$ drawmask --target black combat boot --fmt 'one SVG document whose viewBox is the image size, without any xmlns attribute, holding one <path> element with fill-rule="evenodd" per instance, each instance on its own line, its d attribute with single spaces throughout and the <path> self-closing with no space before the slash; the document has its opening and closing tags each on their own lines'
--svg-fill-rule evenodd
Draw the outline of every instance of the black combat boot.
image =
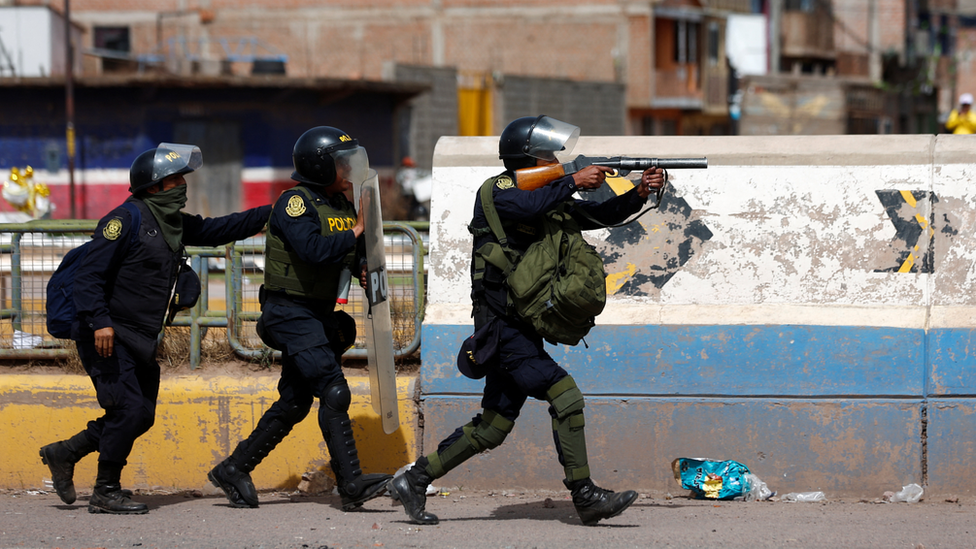
<svg viewBox="0 0 976 549">
<path fill-rule="evenodd" d="M 80 432 L 69 439 L 47 445 L 41 448 L 39 453 L 43 463 L 49 467 L 52 477 L 52 482 L 57 493 L 62 501 L 67 504 L 73 504 L 76 499 L 76 493 L 73 482 L 74 465 L 82 458 L 96 449 L 86 436 L 85 432 Z"/>
<path fill-rule="evenodd" d="M 260 505 L 257 492 L 249 474 L 284 438 L 291 430 L 292 426 L 278 419 L 267 420 L 262 418 L 253 432 L 244 440 L 239 443 L 230 457 L 221 462 L 208 473 L 208 479 L 216 486 L 222 489 L 233 507 L 244 508 L 256 508 Z"/>
<path fill-rule="evenodd" d="M 146 504 L 132 501 L 126 493 L 121 489 L 120 482 L 121 473 L 123 466 L 117 463 L 100 461 L 98 465 L 98 472 L 94 489 L 89 501 L 88 513 L 129 514 L 144 514 L 148 512 Z"/>
<path fill-rule="evenodd" d="M 428 462 L 427 457 L 421 457 L 416 463 L 403 474 L 396 477 L 389 483 L 389 489 L 392 497 L 401 503 L 412 522 L 422 525 L 436 525 L 439 521 L 438 517 L 426 511 L 426 491 L 433 478 L 425 472 Z"/>
<path fill-rule="evenodd" d="M 365 502 L 380 496 L 385 493 L 392 476 L 387 474 L 363 474 L 361 468 L 350 419 L 347 412 L 350 397 L 347 382 L 343 379 L 330 385 L 326 390 L 326 394 L 322 399 L 318 415 L 319 425 L 331 457 L 330 465 L 336 477 L 337 489 L 341 497 L 341 507 L 344 512 L 360 507 Z"/>
<path fill-rule="evenodd" d="M 245 508 L 257 508 L 259 504 L 257 493 L 249 474 L 238 467 L 234 462 L 234 457 L 228 457 L 211 470 L 208 474 L 208 478 L 213 485 L 222 489 L 229 501 L 232 507 Z"/>
<path fill-rule="evenodd" d="M 576 510 L 584 525 L 595 525 L 598 521 L 619 515 L 637 499 L 638 495 L 635 491 L 627 491 L 618 493 L 600 488 L 594 484 L 590 478 L 574 481 L 563 481 L 567 488 L 571 490 L 572 498 Z"/>
<path fill-rule="evenodd" d="M 349 511 L 361 507 L 363 503 L 380 496 L 385 493 L 392 478 L 392 475 L 386 474 L 361 474 L 352 482 L 339 481 L 337 488 L 341 498 L 342 506 L 342 511 Z"/>
</svg>

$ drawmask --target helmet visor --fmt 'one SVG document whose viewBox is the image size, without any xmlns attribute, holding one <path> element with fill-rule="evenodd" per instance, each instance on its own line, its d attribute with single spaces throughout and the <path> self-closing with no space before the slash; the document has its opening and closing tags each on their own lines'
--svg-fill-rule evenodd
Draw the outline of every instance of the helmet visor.
<svg viewBox="0 0 976 549">
<path fill-rule="evenodd" d="M 175 174 L 189 173 L 196 170 L 202 166 L 202 153 L 199 147 L 192 145 L 184 144 L 160 143 L 157 148 L 153 160 L 153 171 L 151 180 L 155 182 Z"/>
<path fill-rule="evenodd" d="M 341 150 L 333 151 L 331 155 L 335 163 L 336 171 L 338 178 L 344 179 L 349 181 L 355 185 L 360 185 L 366 180 L 369 169 L 369 164 L 366 150 L 362 147 L 357 146 L 353 148 Z"/>
<path fill-rule="evenodd" d="M 530 156 L 549 161 L 556 160 L 555 153 L 562 151 L 572 151 L 579 137 L 580 131 L 579 127 L 543 115 L 538 118 L 530 130 L 526 144 L 525 153 Z"/>
</svg>

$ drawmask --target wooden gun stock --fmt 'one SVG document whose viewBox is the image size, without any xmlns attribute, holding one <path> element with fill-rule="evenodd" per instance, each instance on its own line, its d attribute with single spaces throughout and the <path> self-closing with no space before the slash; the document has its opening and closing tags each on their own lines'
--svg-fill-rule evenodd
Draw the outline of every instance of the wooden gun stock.
<svg viewBox="0 0 976 549">
<path fill-rule="evenodd" d="M 553 165 L 540 166 L 520 169 L 515 171 L 516 186 L 521 190 L 532 191 L 542 187 L 553 181 L 566 175 L 565 169 L 563 164 L 551 164 Z"/>
</svg>

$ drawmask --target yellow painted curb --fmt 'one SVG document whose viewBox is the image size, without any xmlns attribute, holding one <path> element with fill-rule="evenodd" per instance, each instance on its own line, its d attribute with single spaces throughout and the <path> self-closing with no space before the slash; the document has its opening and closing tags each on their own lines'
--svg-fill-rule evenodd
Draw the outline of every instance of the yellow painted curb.
<svg viewBox="0 0 976 549">
<path fill-rule="evenodd" d="M 123 486 L 132 488 L 199 489 L 209 484 L 205 475 L 214 465 L 231 453 L 239 441 L 248 436 L 262 415 L 277 398 L 278 375 L 255 375 L 243 378 L 224 376 L 184 376 L 162 379 L 154 428 L 137 440 L 122 478 Z M 42 445 L 73 436 L 101 414 L 89 377 L 73 375 L 0 375 L 0 455 L 0 489 L 51 489 L 43 482 L 51 476 L 37 453 Z M 413 399 L 417 377 L 397 377 L 400 428 L 390 436 L 383 433 L 380 417 L 373 411 L 370 401 L 368 376 L 347 378 L 353 397 L 350 412 L 363 472 L 390 473 L 418 458 L 420 440 L 417 405 Z M 309 414 L 251 474 L 257 489 L 295 489 L 305 471 L 322 470 L 331 475 L 328 452 L 317 424 L 317 400 Z M 96 475 L 97 453 L 93 453 L 76 464 L 75 483 L 80 492 L 91 488 Z"/>
</svg>

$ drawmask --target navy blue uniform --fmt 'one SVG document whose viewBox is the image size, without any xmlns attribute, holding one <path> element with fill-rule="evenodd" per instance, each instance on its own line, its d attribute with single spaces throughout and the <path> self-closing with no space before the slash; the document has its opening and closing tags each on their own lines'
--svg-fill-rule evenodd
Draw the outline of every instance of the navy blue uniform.
<svg viewBox="0 0 976 549">
<path fill-rule="evenodd" d="M 310 411 L 315 398 L 319 398 L 318 423 L 330 455 L 343 510 L 351 510 L 382 494 L 391 476 L 383 474 L 363 474 L 348 413 L 351 395 L 339 362 L 341 354 L 355 342 L 355 323 L 349 315 L 335 308 L 343 268 L 350 268 L 360 274 L 364 267 L 365 238 L 354 236 L 357 217 L 352 205 L 341 192 L 326 194 L 319 185 L 302 184 L 280 195 L 271 215 L 267 237 L 265 279 L 262 289 L 262 314 L 256 327 L 265 343 L 282 351 L 282 369 L 278 387 L 279 397 L 262 416 L 252 433 L 238 444 L 233 453 L 210 472 L 207 478 L 223 489 L 234 507 L 256 507 L 260 504 L 250 474 Z"/>
<path fill-rule="evenodd" d="M 502 320 L 498 368 L 489 371 L 482 405 L 513 421 L 517 418 L 527 395 L 544 401 L 546 390 L 568 374 L 545 352 L 543 340 L 530 326 L 506 311 L 507 293 L 496 266 L 486 264 L 484 297 L 472 295 L 475 305 L 487 306 L 493 316 Z M 524 191 L 515 187 L 500 189 L 497 185 L 493 187 L 493 199 L 501 223 L 519 222 L 506 228 L 509 246 L 524 253 L 530 244 L 541 237 L 540 226 L 544 214 L 571 198 L 577 189 L 571 177 L 566 177 L 533 191 Z M 575 199 L 576 206 L 604 225 L 622 222 L 635 213 L 644 205 L 645 199 L 640 197 L 635 189 L 601 203 Z M 479 195 L 476 199 L 472 227 L 479 228 L 488 226 Z M 583 231 L 602 228 L 584 216 L 573 214 Z M 474 239 L 473 249 L 477 250 L 487 242 L 497 241 L 492 233 Z"/>
<path fill-rule="evenodd" d="M 552 389 L 569 374 L 545 351 L 543 338 L 528 324 L 519 319 L 516 313 L 507 310 L 507 292 L 500 269 L 486 263 L 483 291 L 474 288 L 472 294 L 476 329 L 493 318 L 498 324 L 498 359 L 494 366 L 487 368 L 482 406 L 490 418 L 503 417 L 503 430 L 510 431 L 528 397 L 544 401 L 553 399 Z M 524 191 L 511 184 L 512 174 L 507 172 L 507 184 L 495 184 L 492 188 L 494 205 L 508 237 L 508 245 L 524 253 L 530 244 L 542 237 L 541 222 L 545 214 L 572 198 L 577 189 L 571 176 L 564 177 L 534 191 Z M 603 225 L 619 223 L 638 212 L 647 200 L 639 195 L 636 188 L 602 203 L 574 199 L 577 207 Z M 442 456 L 456 451 L 451 449 L 465 434 L 465 429 L 477 428 L 486 418 L 480 413 L 467 425 L 459 428 L 439 444 L 437 453 Z M 476 229 L 488 227 L 479 193 L 476 198 L 471 228 Z M 584 231 L 603 227 L 574 211 L 574 217 Z M 477 250 L 487 242 L 498 241 L 489 230 L 474 239 L 473 250 Z M 565 467 L 564 450 L 556 436 L 556 446 L 560 461 Z M 570 462 L 585 463 L 585 455 L 571 456 Z M 558 412 L 550 405 L 549 412 L 555 418 Z M 565 380 L 570 386 L 576 388 L 571 380 Z M 447 470 L 436 471 L 438 476 Z"/>
<path fill-rule="evenodd" d="M 340 380 L 344 380 L 340 363 L 340 355 L 352 342 L 341 337 L 335 310 L 335 300 L 316 300 L 266 290 L 261 317 L 262 329 L 282 352 L 282 371 L 278 386 L 279 398 L 262 417 L 261 422 L 265 424 L 279 419 L 292 427 L 307 416 L 315 397 L 322 397 L 326 388 Z M 288 214 L 285 206 L 295 195 L 306 202 L 306 196 L 295 188 L 284 192 L 278 200 L 269 220 L 269 232 L 279 237 L 290 251 L 294 251 L 305 263 L 325 268 L 339 263 L 351 252 L 356 251 L 355 265 L 365 265 L 365 240 L 362 236 L 357 239 L 351 230 L 340 230 L 328 235 L 322 235 L 323 221 L 315 208 L 310 205 L 297 217 Z M 314 199 L 323 200 L 340 210 L 349 203 L 342 193 L 328 198 L 314 186 L 305 186 Z M 362 268 L 354 269 L 357 279 Z"/>
<path fill-rule="evenodd" d="M 74 285 L 74 299 L 77 315 L 71 331 L 82 362 L 95 387 L 99 404 L 105 411 L 105 415 L 88 423 L 86 436 L 100 451 L 99 459 L 124 465 L 135 440 L 153 425 L 158 392 L 160 368 L 156 360 L 157 338 L 161 330 L 182 254 L 169 249 L 154 216 L 141 199 L 129 197 L 140 210 L 142 221 L 138 229 L 134 228 L 128 210 L 120 206 L 99 221 L 87 254 L 79 268 Z M 264 206 L 214 219 L 183 213 L 183 245 L 217 246 L 252 236 L 263 228 L 270 214 L 270 206 Z M 93 331 L 110 326 L 115 332 L 113 354 L 108 357 L 99 356 L 95 347 Z M 139 239 L 134 243 L 130 237 L 132 230 L 139 230 Z"/>
</svg>

